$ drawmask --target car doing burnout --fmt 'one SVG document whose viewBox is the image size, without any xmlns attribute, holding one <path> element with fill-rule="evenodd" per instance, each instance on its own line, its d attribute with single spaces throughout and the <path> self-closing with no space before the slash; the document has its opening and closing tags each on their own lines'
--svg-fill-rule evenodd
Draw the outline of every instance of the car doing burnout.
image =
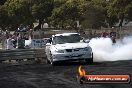
<svg viewBox="0 0 132 88">
<path fill-rule="evenodd" d="M 52 35 L 52 36 L 49 41 L 50 42 L 46 44 L 46 50 L 45 48 L 47 58 L 47 62 L 52 64 L 52 65 L 58 62 L 63 61 L 81 61 L 81 60 L 85 61 L 89 63 L 92 63 L 93 61 L 93 56 L 92 49 L 89 45 L 89 44 L 83 41 L 80 35 L 81 34 L 75 33 L 62 33 L 64 34 L 60 34 Z"/>
</svg>

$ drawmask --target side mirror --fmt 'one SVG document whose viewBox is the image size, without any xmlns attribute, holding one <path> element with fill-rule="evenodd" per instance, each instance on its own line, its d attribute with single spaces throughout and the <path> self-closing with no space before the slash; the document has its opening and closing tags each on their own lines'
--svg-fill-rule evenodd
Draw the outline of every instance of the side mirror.
<svg viewBox="0 0 132 88">
<path fill-rule="evenodd" d="M 85 43 L 89 43 L 91 41 L 89 39 L 85 39 L 84 41 Z"/>
</svg>

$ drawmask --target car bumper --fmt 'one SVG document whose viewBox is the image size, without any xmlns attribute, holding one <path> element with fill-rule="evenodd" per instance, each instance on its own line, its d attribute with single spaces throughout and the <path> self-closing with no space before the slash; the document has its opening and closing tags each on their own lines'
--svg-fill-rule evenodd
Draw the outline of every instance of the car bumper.
<svg viewBox="0 0 132 88">
<path fill-rule="evenodd" d="M 92 59 L 93 57 L 92 52 L 87 53 L 85 52 L 83 53 L 69 53 L 65 54 L 67 53 L 57 54 L 52 54 L 52 57 L 53 61 L 74 61 L 88 59 Z"/>
</svg>

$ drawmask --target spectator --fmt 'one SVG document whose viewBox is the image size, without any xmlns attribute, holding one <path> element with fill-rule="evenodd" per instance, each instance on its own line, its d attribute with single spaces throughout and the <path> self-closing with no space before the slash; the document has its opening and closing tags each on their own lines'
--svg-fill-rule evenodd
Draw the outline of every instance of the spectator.
<svg viewBox="0 0 132 88">
<path fill-rule="evenodd" d="M 25 41 L 21 35 L 19 34 L 17 37 L 17 48 L 20 49 L 24 49 L 25 43 Z"/>
<path fill-rule="evenodd" d="M 25 33 L 23 39 L 25 40 L 29 40 L 28 36 L 29 35 Z"/>
<path fill-rule="evenodd" d="M 26 27 L 23 27 L 21 31 L 22 32 L 26 32 L 27 31 Z"/>
<path fill-rule="evenodd" d="M 29 32 L 29 39 L 32 39 L 33 37 L 33 29 L 30 29 Z"/>
<path fill-rule="evenodd" d="M 10 33 L 7 29 L 5 32 L 6 38 L 9 38 L 10 34 Z"/>
<path fill-rule="evenodd" d="M 109 35 L 105 29 L 104 31 L 101 35 L 101 37 L 104 37 L 105 38 L 109 36 Z"/>
<path fill-rule="evenodd" d="M 7 46 L 6 44 L 6 49 L 14 49 L 13 44 L 13 42 L 11 36 L 12 38 L 11 34 L 7 39 L 6 42 Z"/>
<path fill-rule="evenodd" d="M 112 31 L 110 33 L 110 37 L 116 37 L 116 33 L 112 28 Z"/>
<path fill-rule="evenodd" d="M 12 37 L 13 47 L 16 48 L 17 44 L 17 36 L 14 34 Z"/>
<path fill-rule="evenodd" d="M 112 31 L 110 33 L 110 38 L 111 38 L 113 43 L 116 43 L 116 33 L 113 28 Z"/>
<path fill-rule="evenodd" d="M 17 32 L 21 32 L 23 28 L 23 25 L 22 24 L 18 27 Z"/>
<path fill-rule="evenodd" d="M 112 36 L 111 38 L 113 43 L 116 43 L 116 39 L 115 36 Z"/>
<path fill-rule="evenodd" d="M 96 30 L 94 30 L 93 37 L 96 37 Z"/>
</svg>

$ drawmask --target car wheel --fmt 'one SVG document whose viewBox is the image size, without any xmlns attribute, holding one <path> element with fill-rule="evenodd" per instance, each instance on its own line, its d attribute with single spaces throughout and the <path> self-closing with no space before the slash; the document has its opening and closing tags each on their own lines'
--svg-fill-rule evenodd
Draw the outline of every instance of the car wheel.
<svg viewBox="0 0 132 88">
<path fill-rule="evenodd" d="M 51 59 L 50 64 L 53 65 L 54 65 L 54 62 L 52 58 Z"/>
<path fill-rule="evenodd" d="M 92 57 L 90 58 L 85 59 L 85 62 L 89 64 L 92 64 L 93 62 L 93 54 L 92 52 Z"/>
<path fill-rule="evenodd" d="M 52 66 L 56 66 L 60 63 L 57 61 L 53 61 L 53 58 L 50 63 Z"/>
<path fill-rule="evenodd" d="M 46 53 L 46 61 L 45 59 L 46 64 L 50 64 L 50 55 L 47 55 Z"/>
<path fill-rule="evenodd" d="M 53 61 L 52 55 L 51 52 L 49 56 L 50 62 L 50 64 L 53 66 L 55 66 L 57 62 Z"/>
<path fill-rule="evenodd" d="M 92 64 L 93 63 L 93 59 L 85 59 L 85 62 L 89 64 Z"/>
</svg>

